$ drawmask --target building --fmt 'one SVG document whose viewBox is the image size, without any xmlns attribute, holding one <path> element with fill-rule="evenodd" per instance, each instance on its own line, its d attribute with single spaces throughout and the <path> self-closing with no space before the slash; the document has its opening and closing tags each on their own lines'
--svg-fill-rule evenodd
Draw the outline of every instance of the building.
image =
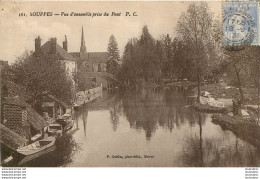
<svg viewBox="0 0 260 179">
<path fill-rule="evenodd" d="M 54 96 L 49 94 L 47 94 L 43 96 L 42 99 L 41 110 L 42 108 L 44 118 L 50 122 L 51 123 L 55 121 L 58 117 L 64 115 L 65 113 L 67 114 L 71 114 L 71 106 L 62 101 L 58 99 Z"/>
<path fill-rule="evenodd" d="M 57 44 L 57 40 L 56 38 L 52 38 L 43 45 L 41 47 L 41 40 L 39 36 L 35 39 L 35 52 L 33 53 L 37 54 L 41 53 L 53 55 L 57 56 L 65 66 L 66 71 L 67 69 L 67 74 L 72 80 L 73 73 L 77 71 L 77 59 L 68 53 L 68 43 L 66 35 L 65 34 L 65 39 L 63 42 L 63 47 L 62 47 Z"/>
<path fill-rule="evenodd" d="M 36 141 L 38 139 L 43 136 L 44 131 L 46 130 L 48 125 L 49 125 L 42 116 L 41 116 L 33 109 L 23 100 L 20 97 L 16 96 L 14 97 L 8 97 L 3 100 L 3 113 L 2 124 L 14 132 L 20 135 L 26 139 L 30 142 Z"/>
<path fill-rule="evenodd" d="M 8 66 L 8 61 L 6 61 L 0 60 L 0 73 L 4 67 L 7 66 Z"/>
<path fill-rule="evenodd" d="M 9 149 L 17 149 L 17 148 L 25 146 L 28 142 L 28 140 L 18 134 L 14 132 L 8 128 L 1 124 L 0 125 L 1 135 L 0 142 L 1 140 L 1 144 L 5 145 Z M 1 151 L 2 149 L 3 145 L 2 147 L 1 145 Z"/>
<path fill-rule="evenodd" d="M 78 68 L 81 72 L 80 80 L 84 80 L 84 83 L 87 83 L 92 84 L 87 86 L 95 87 L 99 86 L 102 84 L 103 89 L 110 89 L 118 87 L 120 85 L 120 81 L 113 75 L 106 72 L 106 65 L 108 58 L 108 52 L 87 52 L 87 48 L 85 43 L 83 26 L 82 29 L 81 42 L 80 51 L 81 52 L 75 52 L 69 53 L 78 60 Z"/>
<path fill-rule="evenodd" d="M 43 117 L 38 114 L 26 101 L 28 101 L 28 98 L 26 98 L 26 92 L 24 92 L 22 88 L 14 83 L 9 81 L 4 81 L 3 85 L 3 89 L 5 89 L 5 92 L 1 100 L 1 124 L 18 134 L 22 137 L 31 142 L 41 137 L 43 133 L 46 129 L 49 124 L 45 121 Z"/>
<path fill-rule="evenodd" d="M 107 72 L 89 72 L 87 71 L 82 73 L 83 75 L 82 80 L 86 81 L 88 83 L 93 82 L 97 84 L 94 86 L 100 86 L 102 83 L 102 88 L 108 90 L 118 88 L 121 84 L 121 82 L 113 75 Z"/>
<path fill-rule="evenodd" d="M 81 67 L 88 72 L 102 72 L 106 71 L 106 63 L 108 59 L 108 52 L 87 52 L 87 48 L 85 42 L 84 35 L 84 31 L 82 26 L 81 44 L 80 48 L 80 52 L 74 52 L 70 53 L 72 56 L 78 60 L 78 67 Z"/>
</svg>

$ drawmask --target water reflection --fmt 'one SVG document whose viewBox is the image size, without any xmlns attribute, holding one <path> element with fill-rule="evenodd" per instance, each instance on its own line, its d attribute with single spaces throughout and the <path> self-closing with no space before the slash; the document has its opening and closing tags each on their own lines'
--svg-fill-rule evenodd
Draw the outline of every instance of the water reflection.
<svg viewBox="0 0 260 179">
<path fill-rule="evenodd" d="M 203 127 L 201 122 L 204 117 L 204 119 L 209 116 L 198 113 L 196 114 L 198 115 L 197 119 L 199 127 L 199 135 L 195 134 L 188 137 L 184 142 L 183 148 L 181 153 L 179 156 L 180 166 L 197 167 L 220 167 L 218 166 L 227 167 L 244 167 L 248 166 L 254 167 L 259 166 L 259 151 L 254 147 L 248 143 L 243 141 L 235 136 L 231 140 L 229 135 L 223 136 L 228 138 L 228 140 L 218 138 L 211 138 L 207 137 L 207 133 L 203 135 Z"/>
<path fill-rule="evenodd" d="M 155 92 L 151 90 L 146 90 L 142 89 L 141 92 L 131 93 L 126 94 L 122 99 L 125 114 L 129 122 L 131 127 L 137 129 L 137 130 L 141 129 L 145 130 L 147 140 L 151 139 L 153 132 L 154 134 L 159 125 L 160 126 L 172 132 L 175 127 L 180 128 L 184 123 L 188 122 L 191 127 L 195 125 L 196 114 L 187 106 L 183 93 L 177 90 L 163 90 Z M 202 123 L 206 120 L 202 119 Z"/>
<path fill-rule="evenodd" d="M 110 114 L 110 119 L 112 126 L 112 128 L 115 132 L 117 129 L 117 127 L 119 123 L 119 119 L 118 108 L 119 110 L 118 106 L 110 106 L 110 110 L 109 108 Z"/>
<path fill-rule="evenodd" d="M 214 167 L 259 166 L 260 158 L 260 153 L 255 147 L 244 141 L 238 138 L 231 131 L 223 131 L 220 126 L 214 125 L 211 121 L 211 115 L 196 112 L 186 105 L 186 93 L 181 90 L 164 90 L 160 89 L 152 90 L 144 90 L 120 94 L 105 94 L 100 98 L 86 105 L 80 110 L 74 113 L 76 130 L 74 134 L 66 136 L 57 145 L 57 150 L 30 162 L 27 166 L 67 166 L 76 167 L 99 166 L 105 167 L 110 166 L 169 166 L 182 167 L 186 166 L 193 167 Z M 107 155 L 154 155 L 155 159 L 117 159 L 107 158 Z"/>
</svg>

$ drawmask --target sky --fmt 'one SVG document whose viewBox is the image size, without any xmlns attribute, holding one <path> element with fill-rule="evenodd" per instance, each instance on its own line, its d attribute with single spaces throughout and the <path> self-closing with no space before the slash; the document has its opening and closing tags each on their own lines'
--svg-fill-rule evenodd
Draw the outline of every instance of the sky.
<svg viewBox="0 0 260 179">
<path fill-rule="evenodd" d="M 2 2 L 0 4 L 0 60 L 8 61 L 10 65 L 15 61 L 16 57 L 22 55 L 25 50 L 34 50 L 34 40 L 38 35 L 42 40 L 42 45 L 52 37 L 57 37 L 57 42 L 61 47 L 66 34 L 68 41 L 68 52 L 78 52 L 80 48 L 81 32 L 83 26 L 86 45 L 88 52 L 102 52 L 107 51 L 108 38 L 113 34 L 117 40 L 119 49 L 121 55 L 128 40 L 133 37 L 140 37 L 143 25 L 147 25 L 150 32 L 155 39 L 159 39 L 164 34 L 174 35 L 174 30 L 177 22 L 182 12 L 185 12 L 190 2 Z M 34 12 L 51 12 L 60 14 L 62 12 L 70 14 L 71 12 L 80 13 L 90 12 L 95 13 L 99 12 L 103 14 L 106 12 L 110 14 L 109 16 L 98 16 L 94 17 L 86 16 L 29 16 Z M 211 11 L 217 16 L 221 17 L 221 2 L 208 2 Z M 125 16 L 125 12 L 135 13 L 139 16 Z M 121 16 L 111 16 L 112 12 L 119 13 L 121 12 Z M 18 17 L 21 12 L 26 13 L 27 17 Z"/>
</svg>

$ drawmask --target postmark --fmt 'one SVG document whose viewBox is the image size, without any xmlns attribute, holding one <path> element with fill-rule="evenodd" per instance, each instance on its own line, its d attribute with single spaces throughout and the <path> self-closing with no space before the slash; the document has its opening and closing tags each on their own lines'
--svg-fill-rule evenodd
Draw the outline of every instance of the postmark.
<svg viewBox="0 0 260 179">
<path fill-rule="evenodd" d="M 223 12 L 223 46 L 244 46 L 259 45 L 259 34 L 258 7 L 258 3 L 256 2 L 243 2 L 239 3 L 235 2 L 226 2 L 222 4 Z"/>
</svg>

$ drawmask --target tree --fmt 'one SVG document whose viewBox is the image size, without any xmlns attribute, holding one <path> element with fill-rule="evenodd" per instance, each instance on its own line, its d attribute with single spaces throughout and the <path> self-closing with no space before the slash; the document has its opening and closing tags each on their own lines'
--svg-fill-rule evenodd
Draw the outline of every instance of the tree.
<svg viewBox="0 0 260 179">
<path fill-rule="evenodd" d="M 13 79 L 15 83 L 20 84 L 18 85 L 24 86 L 28 94 L 30 94 L 29 98 L 32 105 L 34 107 L 39 103 L 42 96 L 48 94 L 52 95 L 67 103 L 71 104 L 73 99 L 73 88 L 72 81 L 66 74 L 65 64 L 64 64 L 55 56 L 47 54 L 37 54 L 25 53 L 25 54 L 17 58 L 16 62 L 11 66 L 12 72 L 14 75 Z"/>
<path fill-rule="evenodd" d="M 200 102 L 200 93 L 201 95 L 200 85 L 202 76 L 206 73 L 211 62 L 218 57 L 217 52 L 216 43 L 214 43 L 213 30 L 213 16 L 208 7 L 207 3 L 203 2 L 198 3 L 191 3 L 188 8 L 186 12 L 182 14 L 177 24 L 177 32 L 178 38 L 182 41 L 184 46 L 185 46 L 186 56 L 194 65 L 194 73 L 197 77 L 197 84 L 198 88 L 197 101 Z M 210 65 L 213 66 L 215 65 Z"/>
<path fill-rule="evenodd" d="M 137 83 L 141 84 L 143 82 L 158 82 L 161 76 L 162 67 L 162 63 L 166 57 L 165 58 L 165 54 L 162 42 L 155 40 L 149 32 L 148 27 L 144 26 L 142 30 L 142 33 L 139 39 L 135 38 L 132 39 L 126 44 L 123 56 L 122 68 L 120 74 L 124 74 L 126 81 L 134 83 L 136 85 Z"/>
<path fill-rule="evenodd" d="M 246 84 L 250 85 L 254 85 L 257 86 L 258 82 L 259 63 L 258 59 L 260 54 L 259 47 L 255 46 L 246 47 L 232 46 L 230 47 L 226 47 L 225 53 L 228 57 L 226 63 L 226 68 L 228 73 L 232 81 L 232 77 L 234 77 L 235 85 L 238 86 L 239 90 L 240 98 L 242 105 L 245 102 L 243 88 Z"/>
<path fill-rule="evenodd" d="M 138 51 L 137 46 L 138 39 L 137 38 L 133 38 L 128 41 L 125 47 L 123 55 L 122 68 L 120 69 L 120 73 L 119 78 L 123 81 L 127 82 L 128 86 L 131 82 L 132 83 L 136 84 L 139 77 L 140 77 L 142 73 L 142 69 L 141 64 L 139 59 L 138 61 L 138 54 L 137 56 Z"/>
<path fill-rule="evenodd" d="M 115 35 L 111 35 L 109 39 L 107 50 L 108 52 L 107 71 L 112 74 L 117 76 L 119 65 L 120 56 L 119 55 L 118 44 L 114 36 Z"/>
<path fill-rule="evenodd" d="M 166 68 L 165 67 L 166 62 L 167 64 L 168 58 L 171 58 L 171 51 L 171 47 L 168 48 L 170 48 L 169 51 L 167 51 L 165 45 L 163 41 L 159 40 L 157 40 L 156 43 L 155 51 L 157 59 L 157 61 L 156 59 L 158 66 L 159 64 L 158 68 L 157 79 L 161 77 L 162 76 L 163 76 L 164 71 L 162 71 Z"/>
<path fill-rule="evenodd" d="M 80 91 L 87 91 L 85 90 L 91 89 L 97 87 L 97 84 L 95 79 L 90 79 L 92 78 L 86 79 L 86 70 L 85 66 L 80 66 L 77 70 L 77 71 L 73 73 L 73 76 L 77 89 L 75 90 Z"/>
<path fill-rule="evenodd" d="M 148 27 L 145 25 L 142 30 L 142 34 L 137 44 L 138 46 L 138 58 L 141 62 L 141 65 L 143 73 L 142 75 L 145 81 L 158 79 L 158 78 L 160 71 L 160 62 L 158 56 L 158 54 L 156 54 L 156 42 L 152 36 L 149 32 Z"/>
<path fill-rule="evenodd" d="M 170 77 L 171 80 L 172 78 L 174 66 L 173 57 L 173 48 L 172 39 L 169 35 L 168 33 L 164 39 L 163 38 L 164 42 L 164 48 L 165 58 L 166 58 L 163 64 L 162 69 L 164 76 L 165 77 Z"/>
</svg>

